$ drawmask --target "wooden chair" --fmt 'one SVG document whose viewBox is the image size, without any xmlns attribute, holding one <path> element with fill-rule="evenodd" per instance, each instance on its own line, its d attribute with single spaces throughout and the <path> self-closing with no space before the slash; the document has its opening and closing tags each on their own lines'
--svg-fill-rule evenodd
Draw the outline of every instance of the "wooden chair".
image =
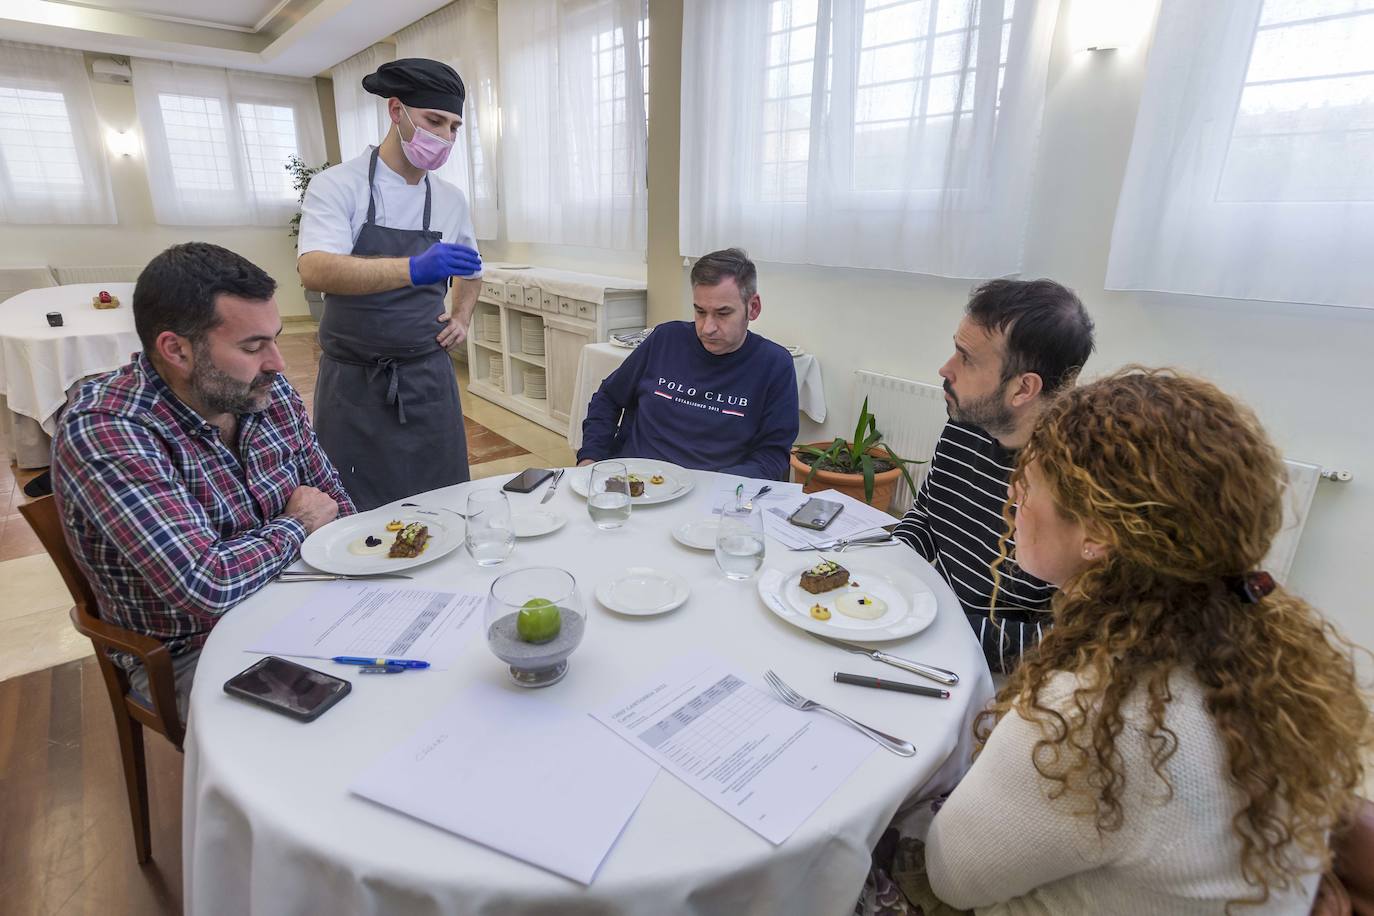
<svg viewBox="0 0 1374 916">
<path fill-rule="evenodd" d="M 151 858 L 151 847 L 146 763 L 143 739 L 143 725 L 163 734 L 180 752 L 185 729 L 178 715 L 172 661 L 169 652 L 159 640 L 101 621 L 96 597 L 68 547 L 54 498 L 49 496 L 18 507 L 56 565 L 75 602 L 70 615 L 76 629 L 92 640 L 110 700 L 120 744 L 138 862 L 145 865 Z M 148 673 L 152 708 L 131 698 L 128 672 L 111 661 L 110 651 L 122 651 L 138 657 Z"/>
</svg>

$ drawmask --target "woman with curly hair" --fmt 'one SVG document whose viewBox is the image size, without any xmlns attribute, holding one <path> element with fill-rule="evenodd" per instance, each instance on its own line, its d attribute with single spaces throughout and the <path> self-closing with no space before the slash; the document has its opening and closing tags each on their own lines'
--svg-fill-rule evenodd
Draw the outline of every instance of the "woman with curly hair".
<svg viewBox="0 0 1374 916">
<path fill-rule="evenodd" d="M 947 905 L 992 913 L 1307 913 L 1328 857 L 1328 833 L 1353 804 L 1363 777 L 1362 752 L 1371 739 L 1368 701 L 1357 684 L 1353 648 L 1318 612 L 1256 571 L 1281 523 L 1281 460 L 1252 415 L 1211 384 L 1161 371 L 1129 370 L 1068 392 L 1046 410 L 1013 474 L 1015 558 L 1021 568 L 1060 587 L 1051 607 L 1055 626 L 1038 650 L 1025 658 L 978 721 L 980 750 L 971 770 L 936 815 L 925 844 L 929 888 Z"/>
</svg>

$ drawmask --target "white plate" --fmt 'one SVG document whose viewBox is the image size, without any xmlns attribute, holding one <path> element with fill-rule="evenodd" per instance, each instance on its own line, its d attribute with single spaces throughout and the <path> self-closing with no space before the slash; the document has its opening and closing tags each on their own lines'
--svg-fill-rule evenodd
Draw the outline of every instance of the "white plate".
<svg viewBox="0 0 1374 916">
<path fill-rule="evenodd" d="M 629 474 L 640 476 L 645 482 L 645 491 L 643 495 L 632 499 L 633 505 L 650 505 L 672 501 L 690 492 L 694 485 L 694 479 L 691 472 L 672 463 L 654 459 L 638 458 L 610 459 L 626 463 Z M 573 471 L 568 477 L 570 487 L 575 493 L 585 498 L 588 492 L 591 467 L 587 466 Z M 663 476 L 663 484 L 653 484 L 650 479 L 656 475 Z"/>
<path fill-rule="evenodd" d="M 802 572 L 821 561 L 813 553 L 808 560 L 784 571 L 776 569 L 766 570 L 758 581 L 758 592 L 767 607 L 781 619 L 802 629 L 838 639 L 867 642 L 904 638 L 923 630 L 934 621 L 938 607 L 935 595 L 919 577 L 899 566 L 881 560 L 836 554 L 836 561 L 850 572 L 851 582 L 859 582 L 859 587 L 847 586 L 817 595 L 811 594 L 800 587 L 799 580 Z M 851 617 L 836 611 L 835 599 L 846 593 L 865 593 L 886 602 L 888 608 L 880 618 L 868 620 Z M 810 615 L 810 608 L 819 603 L 832 612 L 829 620 L 817 620 Z"/>
<path fill-rule="evenodd" d="M 694 549 L 714 551 L 719 527 L 719 517 L 713 517 L 694 520 L 682 524 L 673 529 L 672 536 L 679 543 Z"/>
<path fill-rule="evenodd" d="M 437 508 L 421 507 L 383 507 L 375 510 L 336 520 L 318 529 L 307 537 L 301 548 L 301 558 L 313 568 L 326 572 L 343 575 L 364 575 L 387 572 L 397 572 L 425 564 L 445 556 L 463 543 L 463 521 L 457 514 Z M 386 525 L 394 520 L 407 524 L 418 521 L 429 528 L 430 538 L 421 554 L 412 558 L 391 558 L 386 555 L 397 534 L 386 530 Z M 354 551 L 369 535 L 383 541 L 374 554 L 360 555 Z"/>
<path fill-rule="evenodd" d="M 595 594 L 599 602 L 607 608 L 618 613 L 635 616 L 651 616 L 666 613 L 682 605 L 690 595 L 690 586 L 682 576 L 669 572 L 648 567 L 632 567 L 624 570 L 617 577 L 602 582 L 595 588 Z"/>
<path fill-rule="evenodd" d="M 566 515 L 544 510 L 530 510 L 511 514 L 511 523 L 515 536 L 519 538 L 526 538 L 542 536 L 558 530 L 566 523 Z"/>
</svg>

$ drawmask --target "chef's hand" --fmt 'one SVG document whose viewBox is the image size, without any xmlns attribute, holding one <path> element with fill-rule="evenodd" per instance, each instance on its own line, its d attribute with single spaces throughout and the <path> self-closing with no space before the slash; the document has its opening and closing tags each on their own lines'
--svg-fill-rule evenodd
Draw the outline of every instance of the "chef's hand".
<svg viewBox="0 0 1374 916">
<path fill-rule="evenodd" d="M 421 286 L 444 281 L 453 276 L 466 276 L 479 272 L 482 267 L 480 255 L 476 250 L 467 246 L 449 243 L 440 242 L 433 245 L 422 254 L 410 258 L 409 265 L 411 281 L 414 286 Z"/>
<path fill-rule="evenodd" d="M 467 325 L 448 313 L 441 313 L 437 320 L 444 326 L 435 339 L 444 350 L 449 350 L 465 341 L 467 334 Z"/>
</svg>

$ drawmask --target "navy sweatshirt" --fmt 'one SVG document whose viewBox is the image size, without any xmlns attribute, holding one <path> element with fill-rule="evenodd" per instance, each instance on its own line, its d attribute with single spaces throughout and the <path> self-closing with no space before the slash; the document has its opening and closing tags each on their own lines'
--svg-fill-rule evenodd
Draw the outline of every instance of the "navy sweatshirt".
<svg viewBox="0 0 1374 916">
<path fill-rule="evenodd" d="M 686 467 L 775 480 L 784 478 L 789 466 L 788 456 L 799 431 L 798 401 L 793 360 L 784 348 L 751 332 L 737 351 L 716 356 L 701 346 L 692 321 L 661 323 L 602 384 L 589 403 L 578 460 L 618 457 L 642 457 L 662 459 Z M 617 431 L 617 422 L 622 410 L 626 413 Z"/>
</svg>

